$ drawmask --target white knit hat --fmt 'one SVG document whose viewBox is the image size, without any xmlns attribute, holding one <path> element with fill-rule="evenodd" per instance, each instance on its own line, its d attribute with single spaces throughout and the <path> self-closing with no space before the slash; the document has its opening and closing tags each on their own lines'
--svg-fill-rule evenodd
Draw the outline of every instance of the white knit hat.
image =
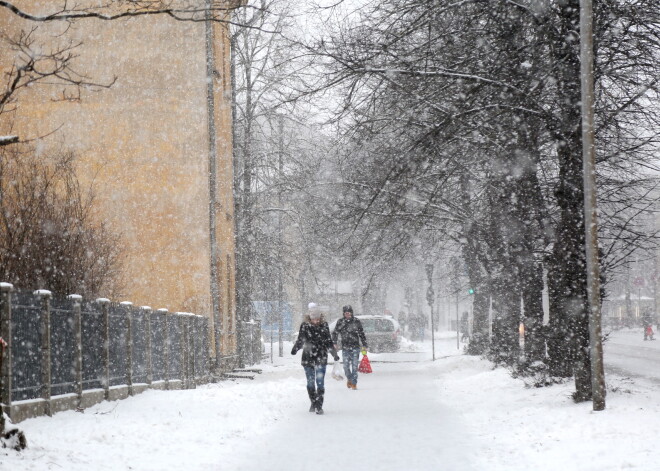
<svg viewBox="0 0 660 471">
<path fill-rule="evenodd" d="M 321 317 L 321 313 L 319 308 L 317 304 L 311 301 L 308 305 L 309 315 L 311 319 L 318 319 Z"/>
</svg>

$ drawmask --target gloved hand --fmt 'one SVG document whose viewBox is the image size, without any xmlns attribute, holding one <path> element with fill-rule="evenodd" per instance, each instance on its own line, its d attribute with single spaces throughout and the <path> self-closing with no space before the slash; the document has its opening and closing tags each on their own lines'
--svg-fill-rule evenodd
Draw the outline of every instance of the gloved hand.
<svg viewBox="0 0 660 471">
<path fill-rule="evenodd" d="M 335 354 L 334 359 L 335 362 L 339 361 L 340 359 L 339 355 L 337 354 Z"/>
<path fill-rule="evenodd" d="M 297 349 L 296 351 L 295 347 L 291 350 L 291 354 L 294 355 L 297 353 Z"/>
<path fill-rule="evenodd" d="M 361 351 L 362 355 L 365 356 L 367 355 L 367 351 L 365 347 L 363 347 Z"/>
</svg>

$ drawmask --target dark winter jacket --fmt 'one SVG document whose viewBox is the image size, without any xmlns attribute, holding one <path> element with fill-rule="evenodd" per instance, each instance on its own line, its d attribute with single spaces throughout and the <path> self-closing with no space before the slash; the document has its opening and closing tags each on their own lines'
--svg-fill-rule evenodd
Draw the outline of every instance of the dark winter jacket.
<svg viewBox="0 0 660 471">
<path fill-rule="evenodd" d="M 347 319 L 342 317 L 337 322 L 334 330 L 332 334 L 332 339 L 335 344 L 337 343 L 338 336 L 341 336 L 341 340 L 342 348 L 360 348 L 360 343 L 365 349 L 368 348 L 365 334 L 361 322 L 351 314 L 351 317 Z"/>
<path fill-rule="evenodd" d="M 302 347 L 303 351 L 301 364 L 304 366 L 309 366 L 326 365 L 328 352 L 332 354 L 333 358 L 338 359 L 338 356 L 333 344 L 328 325 L 322 318 L 320 323 L 316 325 L 312 324 L 308 316 L 306 316 L 300 327 L 298 337 L 291 352 L 294 356 Z"/>
</svg>

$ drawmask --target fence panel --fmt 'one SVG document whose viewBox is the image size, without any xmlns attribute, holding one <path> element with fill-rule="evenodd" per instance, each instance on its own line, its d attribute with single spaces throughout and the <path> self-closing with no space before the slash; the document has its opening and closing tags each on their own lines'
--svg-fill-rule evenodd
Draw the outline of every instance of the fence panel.
<svg viewBox="0 0 660 471">
<path fill-rule="evenodd" d="M 147 383 L 148 364 L 147 363 L 147 332 L 146 317 L 148 314 L 142 309 L 133 309 L 133 319 L 132 323 L 133 329 L 132 337 L 133 343 L 133 383 Z"/>
<path fill-rule="evenodd" d="M 102 388 L 104 383 L 104 329 L 102 312 L 99 305 L 94 302 L 84 302 L 81 307 L 82 327 L 83 385 L 83 389 L 93 389 Z"/>
<path fill-rule="evenodd" d="M 41 375 L 41 347 L 40 324 L 40 300 L 30 292 L 17 291 L 12 294 L 12 359 L 11 363 L 12 379 L 12 400 L 17 401 L 36 398 L 40 397 L 42 380 Z"/>
<path fill-rule="evenodd" d="M 111 303 L 109 307 L 109 340 L 109 377 L 109 386 L 123 385 L 128 383 L 127 366 L 127 329 L 128 325 L 127 314 L 127 308 L 121 304 Z"/>
<path fill-rule="evenodd" d="M 51 301 L 50 317 L 51 369 L 51 396 L 60 395 L 74 392 L 76 341 L 74 328 L 73 305 L 71 301 L 65 298 L 54 297 Z"/>
<path fill-rule="evenodd" d="M 208 341 L 208 319 L 198 316 L 194 316 L 193 321 L 193 331 L 191 334 L 194 340 L 194 359 L 195 379 L 200 380 L 208 375 Z"/>
<path fill-rule="evenodd" d="M 154 311 L 151 315 L 151 331 L 152 353 L 152 366 L 153 370 L 152 377 L 152 381 L 163 381 L 167 378 L 166 365 L 166 357 L 165 359 L 167 345 L 165 345 L 166 333 L 166 313 L 162 311 Z"/>
<path fill-rule="evenodd" d="M 183 356 L 183 349 L 182 334 L 180 320 L 180 316 L 176 315 L 167 315 L 168 340 L 167 344 L 168 350 L 169 367 L 168 374 L 170 380 L 175 379 L 179 379 L 183 380 L 181 372 Z"/>
</svg>

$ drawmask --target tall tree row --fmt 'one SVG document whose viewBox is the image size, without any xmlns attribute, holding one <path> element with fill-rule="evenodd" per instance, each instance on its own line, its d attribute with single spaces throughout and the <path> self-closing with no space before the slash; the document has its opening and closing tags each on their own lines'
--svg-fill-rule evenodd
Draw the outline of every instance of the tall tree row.
<svg viewBox="0 0 660 471">
<path fill-rule="evenodd" d="M 258 0 L 248 2 L 247 7 L 236 11 L 234 17 L 237 26 L 232 31 L 234 102 L 234 180 L 237 268 L 237 311 L 239 319 L 246 321 L 255 317 L 253 301 L 285 302 L 293 300 L 289 294 L 293 289 L 304 300 L 305 280 L 313 268 L 313 254 L 316 248 L 313 238 L 314 227 L 309 214 L 311 207 L 325 204 L 317 185 L 326 142 L 303 99 L 296 99 L 304 77 L 306 60 L 300 60 L 288 36 L 296 33 L 295 3 L 287 0 Z M 276 319 L 263 319 L 271 323 Z"/>
<path fill-rule="evenodd" d="M 412 238 L 441 234 L 460 243 L 471 285 L 476 287 L 474 353 L 488 352 L 496 362 L 519 363 L 518 324 L 525 321 L 525 361 L 546 360 L 553 375 L 576 376 L 576 400 L 590 398 L 583 207 L 579 56 L 579 1 L 504 1 L 380 0 L 338 22 L 335 33 L 308 48 L 320 57 L 330 85 L 339 87 L 349 152 L 345 158 L 347 198 L 341 216 L 351 222 L 361 250 L 367 250 L 370 244 L 395 247 L 391 259 L 415 248 Z M 657 10 L 651 1 L 613 1 L 599 2 L 596 13 L 598 176 L 601 194 L 604 267 L 611 266 L 610 258 L 634 245 L 650 244 L 652 237 L 632 226 L 634 209 L 623 213 L 622 208 L 645 208 L 656 179 L 644 175 L 644 167 L 653 166 L 652 155 L 657 149 L 657 121 L 648 103 L 657 97 L 659 35 Z M 550 296 L 550 323 L 544 326 L 541 296 L 545 272 Z M 493 303 L 493 337 L 489 340 L 487 333 L 488 297 Z M 381 249 L 381 260 L 389 254 Z"/>
</svg>

